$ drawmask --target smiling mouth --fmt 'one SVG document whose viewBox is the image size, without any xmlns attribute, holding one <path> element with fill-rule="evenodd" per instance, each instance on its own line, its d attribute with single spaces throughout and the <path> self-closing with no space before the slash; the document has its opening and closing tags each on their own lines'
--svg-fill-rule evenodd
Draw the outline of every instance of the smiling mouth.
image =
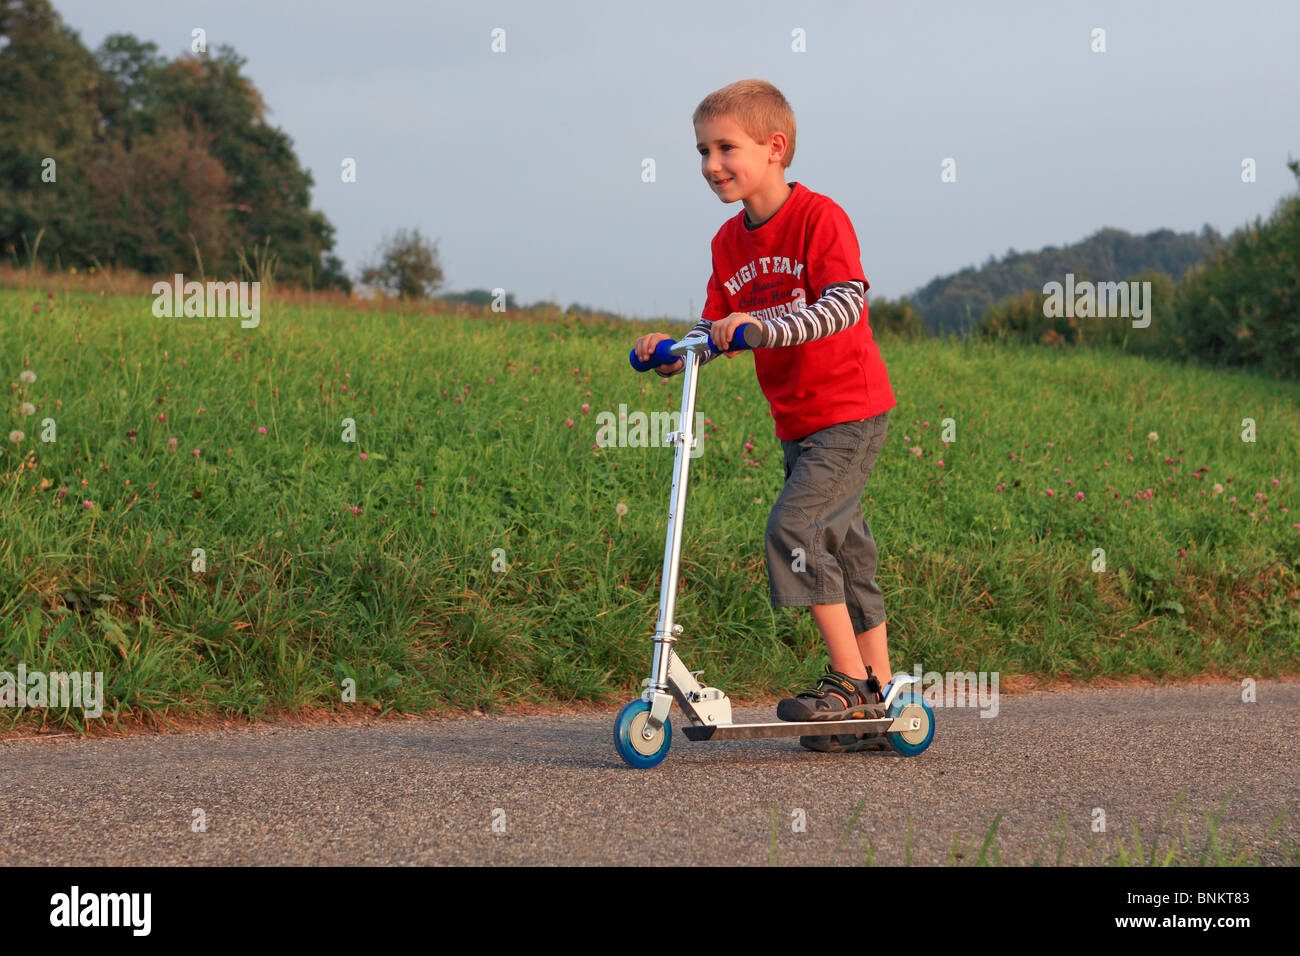
<svg viewBox="0 0 1300 956">
<path fill-rule="evenodd" d="M 719 188 L 728 184 L 734 180 L 732 179 L 727 179 L 722 181 L 714 181 L 715 188 Z"/>
</svg>

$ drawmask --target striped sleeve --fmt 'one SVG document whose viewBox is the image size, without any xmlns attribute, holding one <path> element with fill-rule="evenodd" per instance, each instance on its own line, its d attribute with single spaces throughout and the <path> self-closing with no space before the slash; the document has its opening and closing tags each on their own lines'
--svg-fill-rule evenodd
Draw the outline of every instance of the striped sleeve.
<svg viewBox="0 0 1300 956">
<path fill-rule="evenodd" d="M 760 347 L 787 347 L 817 340 L 852 327 L 861 317 L 865 301 L 865 284 L 857 280 L 827 286 L 819 300 L 810 306 L 763 321 L 763 340 Z"/>
<path fill-rule="evenodd" d="M 865 303 L 866 284 L 855 280 L 827 286 L 822 297 L 809 307 L 760 322 L 763 338 L 759 346 L 764 348 L 793 346 L 820 339 L 852 327 L 861 317 Z M 713 323 L 706 319 L 701 319 L 687 334 L 709 336 Z M 699 359 L 701 366 L 722 354 L 708 350 L 701 354 Z M 656 368 L 660 377 L 670 377 L 681 372 L 666 373 Z"/>
</svg>

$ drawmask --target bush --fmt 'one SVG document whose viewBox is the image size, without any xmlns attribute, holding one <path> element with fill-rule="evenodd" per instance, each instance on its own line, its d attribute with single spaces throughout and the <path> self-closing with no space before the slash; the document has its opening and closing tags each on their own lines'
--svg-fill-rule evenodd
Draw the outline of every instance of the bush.
<svg viewBox="0 0 1300 956">
<path fill-rule="evenodd" d="M 429 245 L 417 229 L 412 231 L 402 229 L 383 241 L 378 251 L 378 261 L 362 270 L 360 283 L 402 298 L 422 299 L 432 294 L 443 282 L 443 271 L 438 262 L 436 245 Z"/>
<path fill-rule="evenodd" d="M 1300 372 L 1300 195 L 1281 200 L 1267 223 L 1259 221 L 1231 235 L 1225 249 L 1188 273 L 1178 291 L 1178 330 L 1188 352 L 1214 364 L 1255 366 L 1267 373 L 1295 378 Z M 1292 161 L 1288 164 L 1300 185 L 1300 162 Z"/>
</svg>

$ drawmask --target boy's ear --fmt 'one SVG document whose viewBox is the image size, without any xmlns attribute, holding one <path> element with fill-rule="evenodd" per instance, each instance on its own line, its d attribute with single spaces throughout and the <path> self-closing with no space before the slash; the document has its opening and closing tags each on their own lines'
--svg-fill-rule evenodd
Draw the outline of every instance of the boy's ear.
<svg viewBox="0 0 1300 956">
<path fill-rule="evenodd" d="M 783 159 L 789 143 L 783 133 L 778 132 L 774 132 L 769 141 L 769 150 L 770 158 L 775 159 Z"/>
</svg>

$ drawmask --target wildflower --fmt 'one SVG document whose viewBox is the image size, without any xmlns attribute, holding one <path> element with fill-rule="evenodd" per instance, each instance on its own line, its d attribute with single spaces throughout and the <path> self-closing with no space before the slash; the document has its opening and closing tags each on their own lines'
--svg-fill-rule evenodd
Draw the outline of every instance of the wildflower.
<svg viewBox="0 0 1300 956">
<path fill-rule="evenodd" d="M 1082 501 L 1085 500 L 1085 493 L 1081 491 L 1078 491 L 1075 496 L 1076 500 Z"/>
<path fill-rule="evenodd" d="M 624 503 L 620 502 L 616 506 L 616 512 L 620 517 L 627 514 L 628 510 L 627 506 Z"/>
<path fill-rule="evenodd" d="M 1274 486 L 1278 486 L 1280 484 L 1279 479 L 1275 477 L 1271 479 L 1272 483 Z"/>
<path fill-rule="evenodd" d="M 1228 499 L 1230 504 L 1231 503 L 1236 503 L 1237 501 L 1237 497 L 1233 496 Z"/>
<path fill-rule="evenodd" d="M 909 451 L 917 457 L 921 457 L 923 453 L 922 449 L 918 446 L 910 446 Z"/>
<path fill-rule="evenodd" d="M 540 371 L 539 366 L 535 365 L 532 366 L 532 371 L 534 372 L 538 372 Z"/>
<path fill-rule="evenodd" d="M 166 418 L 165 413 L 159 413 L 156 420 L 159 422 L 166 423 Z"/>
<path fill-rule="evenodd" d="M 754 444 L 747 442 L 743 446 L 745 451 L 752 452 L 755 448 Z"/>
<path fill-rule="evenodd" d="M 1154 430 L 1147 435 L 1147 440 L 1153 442 L 1158 440 L 1158 435 Z"/>
<path fill-rule="evenodd" d="M 581 410 L 583 414 L 589 413 L 590 407 L 589 403 L 582 403 Z"/>
<path fill-rule="evenodd" d="M 361 452 L 360 455 L 360 459 L 363 460 L 367 460 L 367 455 L 365 452 Z"/>
<path fill-rule="evenodd" d="M 94 509 L 94 502 L 90 500 L 83 500 L 83 507 L 87 509 Z"/>
<path fill-rule="evenodd" d="M 171 449 L 175 450 L 178 445 L 178 439 L 173 437 L 169 439 L 168 444 Z"/>
<path fill-rule="evenodd" d="M 1053 496 L 1056 494 L 1055 493 L 1054 489 L 1048 488 L 1045 493 L 1049 496 Z"/>
<path fill-rule="evenodd" d="M 573 427 L 575 423 L 572 419 L 566 418 L 565 423 L 567 427 Z"/>
<path fill-rule="evenodd" d="M 8 437 L 10 441 L 16 444 L 21 443 L 25 437 L 24 433 L 20 430 L 15 429 L 10 432 Z"/>
<path fill-rule="evenodd" d="M 35 413 L 35 406 L 28 402 L 24 402 L 20 407 L 20 413 L 25 416 L 30 415 Z"/>
<path fill-rule="evenodd" d="M 1256 500 L 1266 500 L 1265 495 L 1261 492 L 1257 492 L 1255 495 Z"/>
<path fill-rule="evenodd" d="M 201 452 L 199 448 L 192 449 L 192 453 L 195 457 L 200 456 Z"/>
<path fill-rule="evenodd" d="M 943 460 L 938 460 L 937 462 L 937 466 L 940 467 L 944 467 L 945 464 Z"/>
<path fill-rule="evenodd" d="M 35 373 L 29 369 L 25 369 L 19 374 L 20 381 L 25 384 L 33 384 L 37 379 Z"/>
<path fill-rule="evenodd" d="M 1221 483 L 1216 482 L 1213 487 L 1214 494 L 1219 494 L 1224 492 L 1225 488 Z"/>
<path fill-rule="evenodd" d="M 265 426 L 259 426 L 257 430 L 259 434 L 267 434 L 267 430 Z"/>
</svg>

